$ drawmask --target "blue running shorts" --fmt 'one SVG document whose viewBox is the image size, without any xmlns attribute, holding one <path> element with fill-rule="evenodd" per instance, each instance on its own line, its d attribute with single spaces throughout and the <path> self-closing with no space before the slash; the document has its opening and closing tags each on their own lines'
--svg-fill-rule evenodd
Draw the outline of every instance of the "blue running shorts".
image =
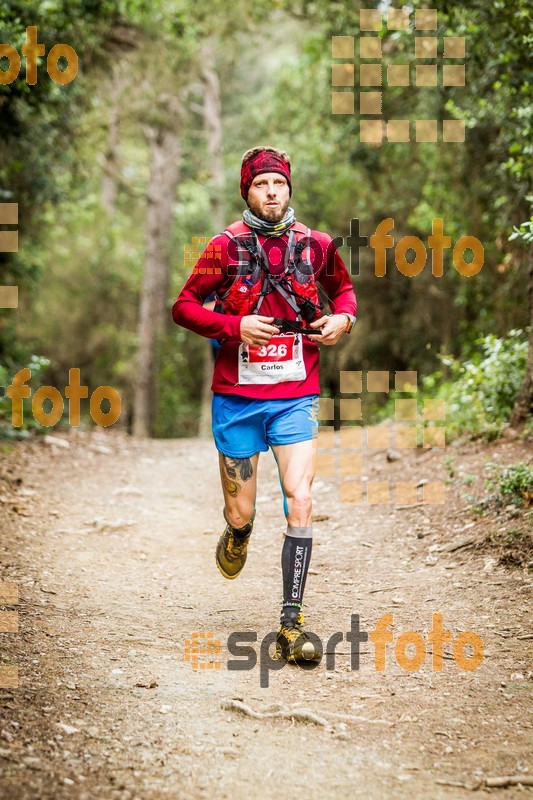
<svg viewBox="0 0 533 800">
<path fill-rule="evenodd" d="M 284 445 L 316 438 L 318 431 L 318 413 L 319 395 L 311 395 L 290 399 L 259 400 L 237 395 L 213 393 L 212 406 L 212 428 L 217 450 L 227 456 L 235 458 L 248 458 L 258 452 L 267 452 L 270 445 Z"/>
</svg>

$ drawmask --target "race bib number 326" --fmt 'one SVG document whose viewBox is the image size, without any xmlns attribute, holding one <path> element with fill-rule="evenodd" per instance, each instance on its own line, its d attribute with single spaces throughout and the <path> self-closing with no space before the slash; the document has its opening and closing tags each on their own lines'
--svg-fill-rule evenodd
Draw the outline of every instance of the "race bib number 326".
<svg viewBox="0 0 533 800">
<path fill-rule="evenodd" d="M 280 334 L 273 337 L 267 345 L 257 346 L 251 346 L 241 343 L 239 350 L 239 384 L 268 383 L 276 383 L 286 381 L 304 380 L 306 376 L 305 364 L 303 360 L 301 335 Z"/>
</svg>

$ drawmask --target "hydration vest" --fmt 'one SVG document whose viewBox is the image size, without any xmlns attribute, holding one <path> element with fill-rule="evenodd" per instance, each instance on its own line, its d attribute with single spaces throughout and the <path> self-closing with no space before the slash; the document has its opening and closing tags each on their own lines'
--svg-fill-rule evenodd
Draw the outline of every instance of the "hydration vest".
<svg viewBox="0 0 533 800">
<path fill-rule="evenodd" d="M 258 240 L 257 234 L 244 223 L 239 221 L 229 226 L 223 232 L 234 244 L 239 257 L 234 280 L 226 291 L 216 297 L 215 311 L 240 316 L 258 313 L 264 298 L 270 291 L 277 290 L 297 315 L 298 320 L 304 319 L 308 323 L 320 317 L 324 306 L 320 298 L 309 253 L 310 229 L 296 222 L 288 232 L 289 236 L 284 257 L 284 271 L 277 275 L 272 275 L 269 270 L 268 257 Z"/>
</svg>

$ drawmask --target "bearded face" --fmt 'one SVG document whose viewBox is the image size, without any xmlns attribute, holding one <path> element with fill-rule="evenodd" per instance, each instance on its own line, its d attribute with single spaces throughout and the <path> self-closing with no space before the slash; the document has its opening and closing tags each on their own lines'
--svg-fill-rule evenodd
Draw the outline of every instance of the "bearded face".
<svg viewBox="0 0 533 800">
<path fill-rule="evenodd" d="M 280 221 L 285 217 L 290 201 L 290 191 L 288 183 L 284 176 L 276 172 L 262 173 L 255 177 L 249 189 L 247 201 L 251 211 L 258 217 L 268 222 L 275 223 Z"/>
</svg>

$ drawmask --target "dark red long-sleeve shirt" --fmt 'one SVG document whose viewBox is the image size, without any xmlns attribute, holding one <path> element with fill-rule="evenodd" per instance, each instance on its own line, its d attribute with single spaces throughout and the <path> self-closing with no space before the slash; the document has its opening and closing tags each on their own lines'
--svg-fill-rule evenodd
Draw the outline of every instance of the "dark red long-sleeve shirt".
<svg viewBox="0 0 533 800">
<path fill-rule="evenodd" d="M 237 395 L 259 399 L 272 399 L 293 398 L 320 393 L 319 378 L 319 346 L 312 340 L 303 335 L 303 356 L 306 368 L 306 379 L 299 381 L 287 381 L 271 384 L 239 385 L 238 380 L 238 353 L 240 342 L 240 324 L 242 317 L 218 313 L 203 307 L 204 301 L 224 284 L 228 285 L 228 271 L 234 275 L 237 261 L 228 255 L 229 238 L 222 233 L 211 240 L 197 262 L 173 306 L 173 319 L 177 324 L 206 337 L 224 340 L 215 362 L 212 386 L 212 392 Z M 347 312 L 355 316 L 357 306 L 356 299 L 348 271 L 329 235 L 318 231 L 310 231 L 314 243 L 311 259 L 316 280 L 323 288 L 328 296 L 333 313 Z M 266 295 L 259 310 L 260 315 L 278 317 L 292 320 L 296 319 L 296 314 L 279 292 L 273 291 Z M 275 264 L 277 249 L 269 249 L 270 268 L 273 274 L 279 274 L 283 269 L 282 257 Z M 258 235 L 259 242 L 263 246 L 267 237 Z M 286 233 L 282 238 L 288 238 Z"/>
</svg>

